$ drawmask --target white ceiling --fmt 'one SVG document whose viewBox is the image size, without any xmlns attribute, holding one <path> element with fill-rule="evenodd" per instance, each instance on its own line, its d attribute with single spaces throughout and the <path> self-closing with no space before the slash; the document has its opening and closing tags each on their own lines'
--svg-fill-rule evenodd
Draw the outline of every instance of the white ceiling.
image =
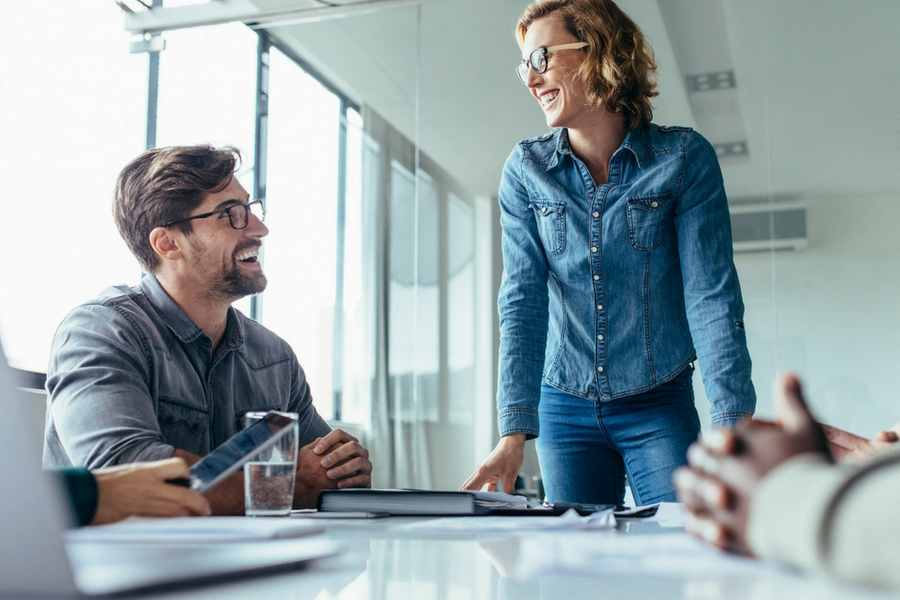
<svg viewBox="0 0 900 600">
<path fill-rule="evenodd" d="M 900 192 L 900 117 L 895 105 L 900 92 L 900 38 L 895 34 L 900 15 L 899 0 L 622 0 L 618 3 L 643 29 L 655 49 L 660 70 L 655 122 L 695 126 L 712 139 L 714 119 L 694 113 L 672 45 L 689 43 L 700 60 L 710 53 L 730 54 L 737 84 L 738 119 L 747 137 L 749 156 L 722 159 L 728 192 L 734 198 L 753 196 L 858 196 Z M 419 67 L 419 135 L 422 150 L 477 195 L 495 195 L 501 166 L 515 142 L 546 131 L 541 112 L 515 76 L 513 66 L 521 58 L 511 30 L 527 3 L 523 0 L 428 0 L 419 7 L 405 6 L 368 14 L 272 28 L 272 32 L 357 101 L 367 103 L 413 140 L 416 132 L 417 58 Z M 658 3 L 678 2 L 678 9 L 690 10 L 691 18 L 673 19 L 672 5 L 667 5 L 669 30 Z M 721 6 L 708 10 L 711 1 Z"/>
</svg>

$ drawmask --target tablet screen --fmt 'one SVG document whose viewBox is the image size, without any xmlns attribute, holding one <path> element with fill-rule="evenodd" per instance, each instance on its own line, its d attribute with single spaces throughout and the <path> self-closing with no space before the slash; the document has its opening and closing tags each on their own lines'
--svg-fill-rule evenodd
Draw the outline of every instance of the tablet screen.
<svg viewBox="0 0 900 600">
<path fill-rule="evenodd" d="M 296 423 L 296 419 L 276 411 L 270 411 L 261 419 L 232 437 L 190 468 L 190 488 L 202 493 L 208 490 L 224 478 L 236 471 L 256 453 L 271 446 Z"/>
</svg>

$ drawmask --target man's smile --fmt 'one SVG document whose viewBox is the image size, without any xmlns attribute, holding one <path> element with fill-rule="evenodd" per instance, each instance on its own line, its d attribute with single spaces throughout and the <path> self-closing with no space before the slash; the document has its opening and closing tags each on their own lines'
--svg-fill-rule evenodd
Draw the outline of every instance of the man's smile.
<svg viewBox="0 0 900 600">
<path fill-rule="evenodd" d="M 259 247 L 255 247 L 257 248 L 247 249 L 235 255 L 235 259 L 240 262 L 247 263 L 258 263 Z"/>
</svg>

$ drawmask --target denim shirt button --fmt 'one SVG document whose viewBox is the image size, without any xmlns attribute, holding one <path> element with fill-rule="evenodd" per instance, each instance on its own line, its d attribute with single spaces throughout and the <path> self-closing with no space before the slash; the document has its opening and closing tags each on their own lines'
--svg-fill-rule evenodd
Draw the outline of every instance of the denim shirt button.
<svg viewBox="0 0 900 600">
<path fill-rule="evenodd" d="M 603 305 L 601 304 L 597 304 L 597 310 L 599 311 L 603 310 Z"/>
<path fill-rule="evenodd" d="M 605 369 L 601 366 L 598 366 L 597 369 L 597 371 L 602 373 L 604 370 Z"/>
<path fill-rule="evenodd" d="M 593 275 L 593 277 L 595 281 L 600 279 L 600 276 L 597 274 Z"/>
<path fill-rule="evenodd" d="M 598 248 L 596 246 L 592 246 L 591 248 L 591 252 L 593 253 L 597 253 L 598 252 Z"/>
<path fill-rule="evenodd" d="M 601 334 L 600 333 L 597 337 L 597 339 L 601 341 L 604 340 L 604 336 Z"/>
<path fill-rule="evenodd" d="M 658 202 L 655 201 L 651 203 L 651 207 L 653 208 L 657 208 L 658 206 Z"/>
<path fill-rule="evenodd" d="M 598 218 L 600 217 L 600 213 L 598 211 L 594 211 L 592 214 L 592 215 L 594 218 Z"/>
<path fill-rule="evenodd" d="M 541 210 L 542 213 L 546 213 L 548 209 L 546 208 L 548 207 L 542 207 Z"/>
</svg>

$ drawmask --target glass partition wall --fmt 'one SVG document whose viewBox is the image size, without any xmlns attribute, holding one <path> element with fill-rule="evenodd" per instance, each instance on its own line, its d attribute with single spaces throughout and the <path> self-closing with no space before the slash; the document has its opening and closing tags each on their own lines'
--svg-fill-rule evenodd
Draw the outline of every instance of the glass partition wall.
<svg viewBox="0 0 900 600">
<path fill-rule="evenodd" d="M 896 254 L 891 228 L 900 197 L 898 119 L 891 105 L 900 47 L 886 29 L 899 8 L 884 0 L 852 4 L 831 0 L 826 9 L 811 0 L 788 3 L 769 0 L 751 5 L 734 0 L 698 0 L 673 12 L 668 4 L 622 0 L 619 4 L 641 25 L 654 47 L 659 67 L 654 122 L 697 128 L 717 149 L 730 203 L 736 264 L 743 288 L 746 325 L 760 416 L 773 417 L 773 384 L 777 371 L 799 371 L 817 416 L 868 437 L 900 420 L 900 396 L 890 376 L 895 363 L 897 319 L 892 308 Z M 385 374 L 387 381 L 383 429 L 393 432 L 393 476 L 417 486 L 456 487 L 496 442 L 494 399 L 497 340 L 496 293 L 501 274 L 496 196 L 502 164 L 516 142 L 548 131 L 539 107 L 515 76 L 513 66 L 521 57 L 511 31 L 526 3 L 432 0 L 418 6 L 270 30 L 272 35 L 292 39 L 360 100 L 364 135 L 381 164 L 377 174 L 385 244 Z M 700 375 L 694 389 L 704 429 L 709 429 L 709 407 Z M 525 475 L 538 474 L 537 464 L 529 457 Z"/>
<path fill-rule="evenodd" d="M 820 419 L 868 437 L 900 420 L 900 389 L 892 376 L 898 364 L 898 316 L 893 308 L 900 256 L 893 226 L 900 215 L 900 145 L 897 141 L 900 122 L 894 101 L 898 85 L 892 74 L 900 67 L 900 45 L 887 24 L 898 17 L 898 5 L 887 2 L 782 2 L 767 0 L 762 11 L 741 2 L 721 2 L 736 69 L 740 105 L 745 114 L 749 159 L 722 160 L 737 235 L 754 235 L 754 219 L 764 216 L 764 245 L 785 250 L 741 252 L 736 255 L 747 311 L 748 335 L 761 416 L 773 415 L 772 388 L 775 371 L 792 370 L 802 375 L 813 410 Z"/>
</svg>

